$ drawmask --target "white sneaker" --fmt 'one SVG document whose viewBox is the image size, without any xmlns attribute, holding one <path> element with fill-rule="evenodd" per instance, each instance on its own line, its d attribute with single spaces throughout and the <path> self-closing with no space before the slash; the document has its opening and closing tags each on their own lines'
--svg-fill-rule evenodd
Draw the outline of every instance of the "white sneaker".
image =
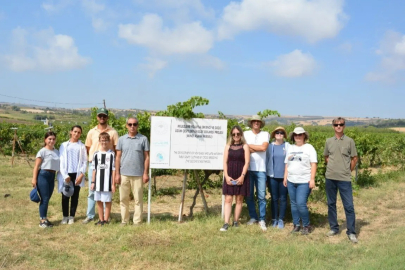
<svg viewBox="0 0 405 270">
<path fill-rule="evenodd" d="M 61 220 L 61 224 L 63 224 L 63 225 L 68 223 L 68 217 L 63 217 L 62 222 Z"/>
<path fill-rule="evenodd" d="M 69 225 L 74 224 L 74 217 L 70 216 L 68 218 L 68 223 Z"/>
<path fill-rule="evenodd" d="M 267 228 L 264 220 L 260 220 L 262 221 L 259 221 L 259 225 L 262 230 L 263 231 L 267 231 Z"/>
<path fill-rule="evenodd" d="M 257 223 L 257 220 L 253 218 L 252 218 L 245 224 L 248 225 L 253 225 L 253 224 Z"/>
</svg>

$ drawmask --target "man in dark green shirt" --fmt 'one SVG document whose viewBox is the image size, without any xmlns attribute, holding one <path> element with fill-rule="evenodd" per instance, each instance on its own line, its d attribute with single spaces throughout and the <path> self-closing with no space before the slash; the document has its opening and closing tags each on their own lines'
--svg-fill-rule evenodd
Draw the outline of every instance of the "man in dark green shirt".
<svg viewBox="0 0 405 270">
<path fill-rule="evenodd" d="M 324 154 L 327 165 L 325 177 L 326 177 L 326 190 L 328 205 L 328 219 L 331 229 L 326 236 L 333 236 L 339 233 L 339 225 L 337 219 L 337 212 L 336 208 L 337 192 L 339 190 L 345 212 L 347 225 L 347 233 L 349 240 L 354 243 L 358 243 L 355 230 L 355 214 L 353 200 L 351 178 L 351 172 L 355 167 L 358 159 L 357 156 L 357 152 L 354 141 L 344 134 L 345 124 L 345 119 L 341 117 L 333 119 L 332 124 L 335 132 L 335 136 L 326 140 Z"/>
</svg>

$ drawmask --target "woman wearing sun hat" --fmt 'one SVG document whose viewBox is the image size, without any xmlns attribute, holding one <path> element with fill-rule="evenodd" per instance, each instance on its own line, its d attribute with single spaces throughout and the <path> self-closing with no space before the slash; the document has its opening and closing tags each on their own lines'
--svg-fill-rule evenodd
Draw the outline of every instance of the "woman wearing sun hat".
<svg viewBox="0 0 405 270">
<path fill-rule="evenodd" d="M 280 126 L 273 130 L 270 137 L 270 141 L 274 139 L 274 141 L 270 143 L 266 153 L 266 163 L 267 161 L 266 169 L 268 186 L 271 196 L 271 209 L 272 227 L 277 227 L 280 229 L 284 229 L 284 219 L 287 206 L 287 187 L 283 185 L 285 166 L 285 158 L 291 144 L 285 141 L 286 135 L 286 130 Z"/>
<path fill-rule="evenodd" d="M 311 191 L 315 186 L 315 178 L 317 166 L 317 155 L 313 146 L 307 143 L 306 143 L 309 137 L 308 133 L 301 127 L 296 127 L 293 132 L 290 133 L 289 138 L 294 144 L 289 147 L 285 160 L 284 186 L 288 188 L 294 227 L 292 233 L 299 232 L 301 228 L 300 221 L 301 219 L 303 227 L 301 233 L 304 235 L 309 234 L 312 230 L 310 224 L 308 207 L 307 206 L 307 201 Z"/>
</svg>

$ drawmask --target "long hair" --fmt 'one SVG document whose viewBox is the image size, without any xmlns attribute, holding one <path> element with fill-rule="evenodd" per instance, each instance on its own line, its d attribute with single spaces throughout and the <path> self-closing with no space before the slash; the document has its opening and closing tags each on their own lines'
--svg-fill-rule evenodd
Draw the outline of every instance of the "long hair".
<svg viewBox="0 0 405 270">
<path fill-rule="evenodd" d="M 52 131 L 49 131 L 45 133 L 44 139 L 45 141 L 48 137 L 53 136 L 54 136 L 56 140 L 56 133 Z M 46 143 L 44 143 L 44 148 L 46 145 Z"/>
<path fill-rule="evenodd" d="M 228 141 L 228 143 L 226 144 L 230 145 L 234 144 L 235 141 L 234 140 L 232 134 L 235 129 L 238 130 L 241 135 L 241 142 L 242 144 L 246 144 L 246 141 L 244 137 L 244 134 L 241 127 L 238 125 L 234 125 L 236 126 L 233 126 L 230 130 Z"/>
</svg>

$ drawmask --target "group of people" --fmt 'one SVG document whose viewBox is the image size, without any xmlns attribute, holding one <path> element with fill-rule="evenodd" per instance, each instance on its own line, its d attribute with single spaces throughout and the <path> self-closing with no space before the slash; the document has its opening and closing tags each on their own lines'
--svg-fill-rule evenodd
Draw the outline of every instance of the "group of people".
<svg viewBox="0 0 405 270">
<path fill-rule="evenodd" d="M 266 219 L 266 186 L 268 186 L 271 198 L 271 226 L 281 229 L 285 227 L 284 223 L 287 204 L 287 194 L 289 195 L 293 225 L 292 233 L 300 233 L 306 235 L 312 232 L 313 228 L 310 222 L 310 217 L 307 202 L 312 189 L 315 188 L 315 179 L 318 160 L 315 148 L 308 143 L 309 135 L 302 127 L 296 127 L 287 137 L 292 144 L 286 141 L 287 135 L 285 128 L 278 127 L 270 133 L 262 130 L 265 124 L 259 115 L 254 115 L 249 121 L 250 130 L 243 132 L 239 126 L 232 127 L 229 136 L 228 142 L 224 151 L 224 174 L 223 193 L 225 197 L 224 216 L 225 222 L 220 231 L 227 231 L 230 226 L 238 227 L 244 197 L 245 196 L 250 219 L 245 224 L 250 225 L 258 223 L 263 232 L 267 230 Z M 327 139 L 323 155 L 327 164 L 325 178 L 328 209 L 328 218 L 330 229 L 326 236 L 330 237 L 339 234 L 339 227 L 336 208 L 337 190 L 340 194 L 346 215 L 348 239 L 354 243 L 358 242 L 355 229 L 355 215 L 352 192 L 351 173 L 357 164 L 357 153 L 354 141 L 344 134 L 345 124 L 345 118 L 339 117 L 332 120 L 335 135 Z M 233 196 L 235 196 L 234 220 L 232 225 L 230 221 L 232 209 Z M 257 195 L 258 213 L 256 209 L 255 190 Z"/>
<path fill-rule="evenodd" d="M 147 138 L 138 132 L 138 118 L 130 117 L 127 121 L 126 126 L 128 131 L 126 135 L 119 137 L 117 131 L 108 125 L 108 110 L 101 108 L 97 112 L 98 125 L 89 131 L 84 144 L 79 140 L 83 129 L 77 125 L 71 127 L 69 140 L 61 144 L 59 151 L 55 148 L 56 134 L 50 131 L 45 134 L 44 146 L 37 154 L 33 172 L 32 185 L 37 188 L 40 197 L 39 212 L 41 228 L 53 227 L 47 217 L 48 205 L 54 189 L 56 174 L 58 181 L 58 190 L 61 194 L 61 201 L 63 216 L 61 224 L 73 224 L 78 204 L 80 189 L 85 185 L 85 174 L 88 166 L 89 189 L 86 218 L 81 222 L 86 224 L 95 220 L 95 205 L 97 204 L 99 220 L 94 224 L 102 226 L 110 221 L 112 195 L 119 184 L 121 216 L 121 225 L 125 226 L 130 223 L 129 206 L 131 190 L 134 197 L 135 204 L 133 224 L 137 225 L 142 222 L 143 202 L 143 184 L 149 182 L 149 143 Z M 309 234 L 312 230 L 307 203 L 308 198 L 315 185 L 315 178 L 317 167 L 317 153 L 313 146 L 308 143 L 309 134 L 301 127 L 297 127 L 287 137 L 293 144 L 286 141 L 287 133 L 283 127 L 278 127 L 270 134 L 262 129 L 266 123 L 258 115 L 254 115 L 249 121 L 250 130 L 244 131 L 238 126 L 232 127 L 224 153 L 223 169 L 224 173 L 223 193 L 225 197 L 225 223 L 220 230 L 227 231 L 230 226 L 238 227 L 243 201 L 245 197 L 250 218 L 246 225 L 258 224 L 263 231 L 267 231 L 266 218 L 266 185 L 271 193 L 271 226 L 283 229 L 287 204 L 287 194 L 289 194 L 293 224 L 293 233 Z M 331 229 L 326 235 L 333 236 L 339 233 L 339 225 L 337 219 L 336 202 L 338 189 L 342 199 L 347 221 L 347 235 L 352 242 L 357 242 L 355 227 L 355 216 L 352 193 L 351 173 L 357 162 L 357 153 L 354 140 L 344 135 L 345 119 L 340 117 L 333 120 L 332 124 L 336 135 L 326 141 L 324 155 L 327 163 L 326 178 L 326 190 L 328 205 L 328 219 Z M 236 201 L 233 224 L 230 220 L 234 195 Z M 258 203 L 258 213 L 256 210 L 255 189 Z"/>
<path fill-rule="evenodd" d="M 82 223 L 86 224 L 93 221 L 95 217 L 95 205 L 97 204 L 99 219 L 95 224 L 101 226 L 109 222 L 112 202 L 112 195 L 115 191 L 116 185 L 119 185 L 121 216 L 121 225 L 126 226 L 130 221 L 129 208 L 130 194 L 132 190 L 135 202 L 135 208 L 133 218 L 133 224 L 138 225 L 142 222 L 143 202 L 143 183 L 149 182 L 149 143 L 147 138 L 138 132 L 138 118 L 130 117 L 127 121 L 126 126 L 128 131 L 126 135 L 119 137 L 117 131 L 108 125 L 108 110 L 101 108 L 97 111 L 98 125 L 89 131 L 84 144 L 79 140 L 83 129 L 78 125 L 73 126 L 70 131 L 70 139 L 66 142 L 62 143 L 59 150 L 55 149 L 56 134 L 51 131 L 45 133 L 44 146 L 37 154 L 33 173 L 32 184 L 37 190 L 40 196 L 39 210 L 40 220 L 39 226 L 42 228 L 53 227 L 47 216 L 49 202 L 54 190 L 55 176 L 58 180 L 58 190 L 61 194 L 61 201 L 63 216 L 61 224 L 73 224 L 78 204 L 80 189 L 85 185 L 85 174 L 88 166 L 89 189 L 87 210 L 86 217 Z"/>
</svg>

